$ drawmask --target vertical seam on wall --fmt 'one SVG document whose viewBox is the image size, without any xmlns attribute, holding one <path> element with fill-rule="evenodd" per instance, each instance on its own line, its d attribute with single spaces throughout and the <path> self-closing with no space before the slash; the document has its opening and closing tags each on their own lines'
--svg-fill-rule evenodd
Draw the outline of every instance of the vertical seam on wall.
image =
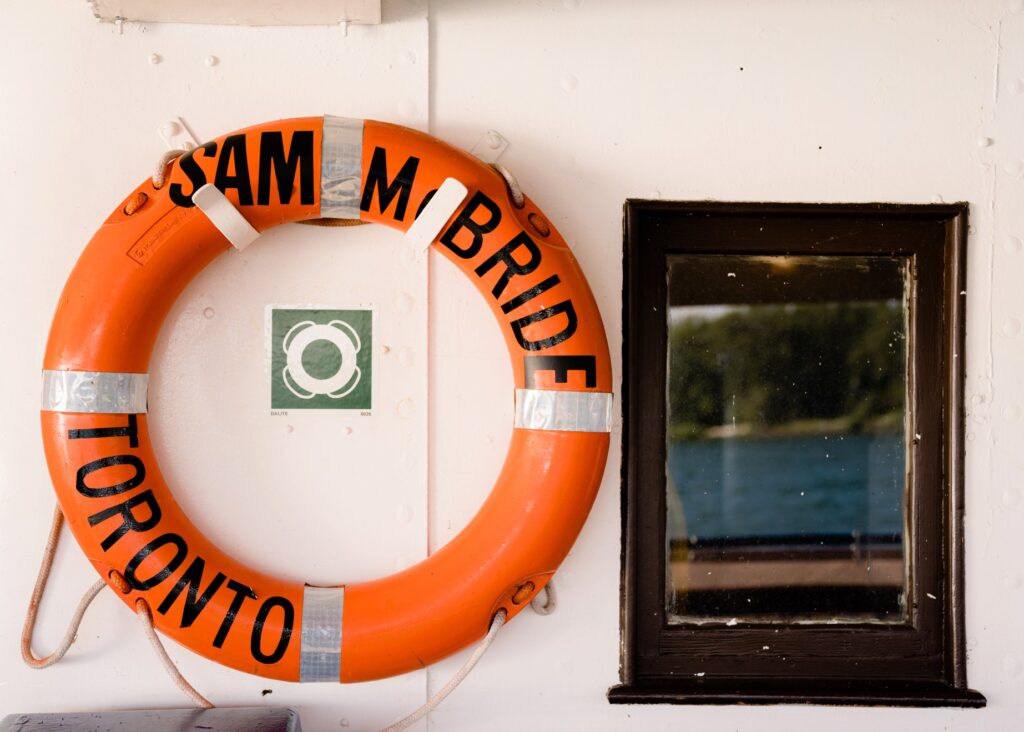
<svg viewBox="0 0 1024 732">
<path fill-rule="evenodd" d="M 427 67 L 427 130 L 430 135 L 435 134 L 434 100 L 435 84 L 433 58 L 436 40 L 432 21 L 430 4 L 428 0 L 426 7 L 427 38 L 425 63 Z"/>
<path fill-rule="evenodd" d="M 996 381 L 994 350 L 994 329 L 996 320 L 994 316 L 996 249 L 998 245 L 997 208 L 997 197 L 999 188 L 1000 156 L 996 154 L 989 169 L 990 180 L 989 197 L 989 215 L 991 231 L 990 244 L 986 249 L 988 253 L 987 270 L 987 282 L 988 288 L 986 314 L 987 363 L 984 372 L 991 386 L 989 408 L 995 397 Z M 993 136 L 999 134 L 998 124 L 1001 95 L 1000 91 L 1003 54 L 1003 21 L 1001 17 L 997 22 L 995 35 L 994 86 L 992 94 L 992 112 L 991 119 Z M 989 439 L 985 440 L 987 475 L 986 485 L 993 485 L 996 475 L 995 456 L 990 432 Z M 995 505 L 990 503 L 989 521 L 991 526 L 995 518 Z M 992 534 L 990 530 L 986 543 L 983 556 L 987 556 Z M 970 580 L 965 568 L 964 572 L 965 594 L 967 584 Z M 966 666 L 970 665 L 969 657 L 965 661 Z M 964 493 L 968 489 L 965 480 Z M 970 232 L 968 232 L 968 244 L 970 241 Z M 965 389 L 965 401 L 967 398 L 967 390 Z M 964 631 L 966 636 L 967 630 L 965 626 Z"/>
<path fill-rule="evenodd" d="M 1000 235 L 997 214 L 997 196 L 999 188 L 1000 157 L 998 153 L 993 155 L 987 172 L 989 176 L 987 213 L 989 229 L 988 246 L 984 247 L 986 254 L 986 283 L 988 291 L 985 296 L 985 333 L 986 361 L 982 367 L 977 367 L 968 359 L 965 365 L 965 381 L 969 382 L 974 375 L 985 378 L 989 386 L 987 395 L 990 409 L 995 400 L 996 382 L 994 348 L 994 329 L 996 320 L 994 316 L 996 251 Z M 994 60 L 991 113 L 984 122 L 988 124 L 994 137 L 999 137 L 1000 129 L 998 124 L 1001 95 L 1003 48 L 1003 21 L 1000 17 L 996 23 L 994 35 Z M 995 461 L 990 422 L 989 427 L 989 438 L 984 441 L 986 468 L 986 483 L 992 486 L 995 476 Z M 965 422 L 973 418 L 975 409 L 968 401 L 973 390 L 968 382 L 964 389 Z M 990 531 L 983 549 L 976 547 L 974 551 L 987 557 L 991 536 Z M 989 503 L 989 525 L 995 518 L 995 504 Z M 972 580 L 965 567 L 964 576 L 965 589 Z M 967 236 L 968 252 L 974 237 L 969 230 Z M 965 474 L 964 495 L 968 493 L 968 482 Z M 964 356 L 967 360 L 967 342 L 965 338 Z M 965 466 L 969 450 L 965 446 Z M 966 665 L 972 664 L 968 657 Z M 964 531 L 966 537 L 966 525 Z"/>
<path fill-rule="evenodd" d="M 428 558 L 431 554 L 433 538 L 432 529 L 434 498 L 435 493 L 432 466 L 433 445 L 431 425 L 432 413 L 432 349 L 433 331 L 431 319 L 433 308 L 431 292 L 433 247 L 429 247 L 424 253 L 425 262 L 426 330 L 426 352 L 424 358 L 426 378 L 425 397 L 425 415 L 426 433 L 425 442 L 426 498 L 425 502 L 426 542 L 425 553 Z M 435 34 L 431 4 L 428 0 L 425 9 L 427 30 L 426 57 L 425 59 L 427 84 L 426 99 L 427 133 L 435 134 L 435 70 L 433 60 L 435 45 Z M 428 666 L 425 670 L 425 700 L 432 699 L 433 677 L 433 669 Z M 426 729 L 430 729 L 432 711 L 428 711 L 424 716 L 423 724 Z"/>
<path fill-rule="evenodd" d="M 990 225 L 992 229 L 992 237 L 991 246 L 987 248 L 989 253 L 988 270 L 988 300 L 987 315 L 988 319 L 987 340 L 988 361 L 986 365 L 985 374 L 988 378 L 993 388 L 989 398 L 994 398 L 995 380 L 994 365 L 993 334 L 994 320 L 993 316 L 994 296 L 994 284 L 996 217 L 996 196 L 998 188 L 998 161 L 989 168 L 990 182 L 989 207 Z M 993 121 L 998 117 L 1000 95 L 999 90 L 1002 53 L 1003 48 L 1002 39 L 1003 22 L 1001 18 L 997 23 L 995 37 L 995 62 L 992 115 Z M 991 471 L 991 454 L 989 463 Z M 971 233 L 968 232 L 968 241 Z"/>
<path fill-rule="evenodd" d="M 430 557 L 432 545 L 432 510 L 433 490 L 431 464 L 432 444 L 430 425 L 431 413 L 431 346 L 433 333 L 431 325 L 432 303 L 431 292 L 432 258 L 430 246 L 425 253 L 425 262 L 426 328 L 427 332 L 426 343 L 426 353 L 424 358 L 426 375 L 425 403 L 426 423 L 426 452 L 427 490 L 425 515 L 426 519 L 426 556 Z M 427 132 L 433 135 L 435 130 L 434 115 L 434 77 L 433 52 L 434 36 L 430 5 L 428 1 L 426 6 L 427 42 L 426 47 L 427 83 L 426 103 L 427 107 Z"/>
</svg>

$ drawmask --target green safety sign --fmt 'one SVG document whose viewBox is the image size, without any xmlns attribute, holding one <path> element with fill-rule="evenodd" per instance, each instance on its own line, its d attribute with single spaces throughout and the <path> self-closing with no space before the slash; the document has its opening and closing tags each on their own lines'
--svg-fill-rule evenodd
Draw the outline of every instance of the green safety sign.
<svg viewBox="0 0 1024 732">
<path fill-rule="evenodd" d="M 325 409 L 370 410 L 372 401 L 372 309 L 341 310 L 313 308 L 284 308 L 272 307 L 270 315 L 271 389 L 271 409 Z"/>
</svg>

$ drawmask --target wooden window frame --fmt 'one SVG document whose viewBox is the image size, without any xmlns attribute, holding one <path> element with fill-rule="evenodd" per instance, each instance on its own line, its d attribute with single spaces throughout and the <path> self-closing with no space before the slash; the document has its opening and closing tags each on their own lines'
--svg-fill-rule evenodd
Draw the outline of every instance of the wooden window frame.
<svg viewBox="0 0 1024 732">
<path fill-rule="evenodd" d="M 985 706 L 985 697 L 967 687 L 964 633 L 963 446 L 964 330 L 967 204 L 810 204 L 628 201 L 625 206 L 623 345 L 623 536 L 621 624 L 621 683 L 607 692 L 611 703 L 805 703 L 910 706 Z M 666 560 L 665 484 L 666 438 L 667 259 L 675 254 L 902 256 L 911 262 L 907 403 L 915 440 L 910 454 L 910 507 L 904 553 L 912 568 L 908 590 L 908 624 L 782 624 L 668 623 L 665 606 Z"/>
</svg>

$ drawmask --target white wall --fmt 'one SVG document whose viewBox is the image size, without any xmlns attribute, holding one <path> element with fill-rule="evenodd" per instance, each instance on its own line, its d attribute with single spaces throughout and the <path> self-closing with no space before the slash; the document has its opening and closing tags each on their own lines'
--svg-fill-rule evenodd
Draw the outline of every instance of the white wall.
<svg viewBox="0 0 1024 732">
<path fill-rule="evenodd" d="M 503 630 L 491 652 L 458 691 L 429 717 L 431 729 L 774 730 L 826 725 L 830 730 L 1019 729 L 1024 719 L 1024 591 L 1018 538 L 1024 521 L 1020 481 L 1024 407 L 1021 278 L 1024 264 L 1024 2 L 879 0 L 847 3 L 577 0 L 524 2 L 432 0 L 428 12 L 415 0 L 386 1 L 380 28 L 253 30 L 161 26 L 114 28 L 93 24 L 84 4 L 20 0 L 4 9 L 8 38 L 0 47 L 4 109 L 0 213 L 9 226 L 0 248 L 0 336 L 5 344 L 0 422 L 0 570 L 6 589 L 0 608 L 0 712 L 175 706 L 184 701 L 159 669 L 128 611 L 110 595 L 100 597 L 66 663 L 41 673 L 26 670 L 17 657 L 17 637 L 52 505 L 36 424 L 38 370 L 51 310 L 67 272 L 88 236 L 162 150 L 154 130 L 168 115 L 183 115 L 203 137 L 274 117 L 326 112 L 410 123 L 467 149 L 490 127 L 512 140 L 503 161 L 571 243 L 599 300 L 617 370 L 620 350 L 621 212 L 625 198 L 821 201 L 970 201 L 967 370 L 967 636 L 970 684 L 990 699 L 986 710 L 610 706 L 603 693 L 618 680 L 619 524 L 619 426 L 595 511 L 558 576 L 561 605 L 550 618 L 525 613 Z M 185 292 L 158 347 L 154 400 L 161 404 L 162 465 L 187 504 L 224 546 L 275 573 L 358 578 L 415 559 L 459 531 L 483 499 L 503 457 L 510 424 L 510 376 L 497 330 L 473 290 L 437 256 L 429 262 L 429 389 L 416 404 L 429 424 L 429 446 L 418 447 L 416 419 L 393 439 L 427 458 L 408 467 L 415 488 L 401 493 L 343 441 L 373 427 L 339 421 L 331 438 L 247 411 L 246 389 L 258 389 L 262 330 L 243 326 L 265 302 L 372 301 L 397 313 L 404 292 L 422 317 L 424 264 L 403 259 L 399 238 L 387 230 L 313 231 L 288 226 L 236 258 L 218 261 Z M 397 680 L 341 688 L 268 682 L 217 667 L 175 646 L 170 650 L 196 685 L 219 703 L 293 705 L 309 729 L 371 729 L 403 715 L 446 681 L 466 654 Z M 94 579 L 70 540 L 64 548 L 39 634 L 41 647 L 52 645 L 78 592 Z M 371 266 L 403 260 L 402 283 L 378 279 L 375 291 L 351 265 Z M 279 496 L 280 477 L 288 471 L 319 487 Z M 423 355 L 411 341 L 407 371 L 393 370 L 397 382 L 424 371 Z M 378 516 L 379 532 L 365 532 L 366 515 Z M 201 63 L 209 53 L 222 58 L 214 68 Z"/>
</svg>

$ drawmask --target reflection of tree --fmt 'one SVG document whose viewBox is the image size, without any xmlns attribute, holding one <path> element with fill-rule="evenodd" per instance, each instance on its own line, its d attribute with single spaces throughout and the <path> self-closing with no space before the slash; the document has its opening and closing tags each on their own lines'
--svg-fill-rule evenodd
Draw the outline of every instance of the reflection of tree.
<svg viewBox="0 0 1024 732">
<path fill-rule="evenodd" d="M 717 318 L 687 318 L 669 327 L 669 399 L 670 429 L 674 437 L 695 436 L 710 427 L 726 424 L 742 424 L 757 429 L 810 420 L 844 420 L 843 429 L 856 430 L 878 424 L 902 410 L 905 378 L 904 312 L 897 302 L 763 305 L 736 308 Z"/>
</svg>

